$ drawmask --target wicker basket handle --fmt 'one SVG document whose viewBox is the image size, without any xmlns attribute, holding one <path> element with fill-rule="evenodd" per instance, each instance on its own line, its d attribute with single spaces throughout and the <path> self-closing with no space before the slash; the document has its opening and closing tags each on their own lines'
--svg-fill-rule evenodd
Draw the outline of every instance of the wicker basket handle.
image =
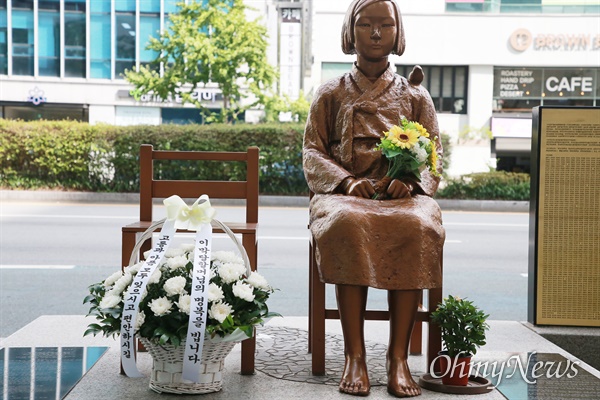
<svg viewBox="0 0 600 400">
<path fill-rule="evenodd" d="M 137 262 L 140 249 L 144 242 L 152 237 L 152 233 L 163 226 L 166 220 L 166 218 L 152 223 L 150 227 L 145 230 L 137 241 L 130 257 L 129 266 L 131 266 Z M 251 272 L 251 268 L 249 259 L 246 250 L 235 235 L 230 228 L 218 220 L 214 219 L 210 222 L 215 224 L 225 232 L 230 237 L 237 247 L 245 264 L 246 270 L 246 276 L 249 276 Z"/>
</svg>

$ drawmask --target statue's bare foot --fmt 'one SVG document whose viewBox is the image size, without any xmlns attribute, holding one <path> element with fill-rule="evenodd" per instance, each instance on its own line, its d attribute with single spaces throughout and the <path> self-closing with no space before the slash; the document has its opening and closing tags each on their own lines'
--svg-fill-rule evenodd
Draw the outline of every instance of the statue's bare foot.
<svg viewBox="0 0 600 400">
<path fill-rule="evenodd" d="M 365 358 L 357 357 L 346 356 L 346 358 L 343 375 L 339 385 L 339 392 L 360 396 L 367 396 L 370 390 L 370 386 Z"/>
<path fill-rule="evenodd" d="M 413 397 L 421 394 L 421 388 L 412 378 L 408 365 L 407 360 L 397 359 L 388 359 L 388 381 L 387 388 L 389 393 L 397 397 Z"/>
</svg>

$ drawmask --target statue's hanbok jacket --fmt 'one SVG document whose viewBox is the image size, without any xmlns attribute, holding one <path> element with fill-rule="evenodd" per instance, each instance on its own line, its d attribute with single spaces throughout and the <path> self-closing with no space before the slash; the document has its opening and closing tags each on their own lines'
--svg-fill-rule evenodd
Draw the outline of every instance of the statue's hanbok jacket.
<svg viewBox="0 0 600 400">
<path fill-rule="evenodd" d="M 386 130 L 398 124 L 401 116 L 424 125 L 431 137 L 437 136 L 437 149 L 441 160 L 441 144 L 434 105 L 427 91 L 420 86 L 414 86 L 388 68 L 375 82 L 371 82 L 354 66 L 351 72 L 323 84 L 318 90 L 312 103 L 305 131 L 303 161 L 305 174 L 310 190 L 315 193 L 310 204 L 310 228 L 316 243 L 317 259 L 321 280 L 326 283 L 358 285 L 393 290 L 432 288 L 441 286 L 441 257 L 445 236 L 439 207 L 432 197 L 437 190 L 439 179 L 426 171 L 421 172 L 421 182 L 415 182 L 415 194 L 409 198 L 390 200 L 374 200 L 344 195 L 338 187 L 346 177 L 369 178 L 373 184 L 386 175 L 388 163 L 380 151 L 374 150 Z M 441 161 L 438 168 L 441 173 Z"/>
</svg>

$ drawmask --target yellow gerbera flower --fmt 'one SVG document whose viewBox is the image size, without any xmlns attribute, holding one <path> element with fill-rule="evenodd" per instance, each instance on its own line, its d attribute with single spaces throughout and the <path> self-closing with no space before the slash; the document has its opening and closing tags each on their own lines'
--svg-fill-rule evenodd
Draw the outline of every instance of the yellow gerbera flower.
<svg viewBox="0 0 600 400">
<path fill-rule="evenodd" d="M 419 136 L 419 132 L 415 129 L 407 129 L 403 130 L 401 127 L 394 125 L 387 134 L 386 137 L 395 145 L 400 148 L 405 149 L 409 149 L 413 147 L 418 141 Z"/>
</svg>

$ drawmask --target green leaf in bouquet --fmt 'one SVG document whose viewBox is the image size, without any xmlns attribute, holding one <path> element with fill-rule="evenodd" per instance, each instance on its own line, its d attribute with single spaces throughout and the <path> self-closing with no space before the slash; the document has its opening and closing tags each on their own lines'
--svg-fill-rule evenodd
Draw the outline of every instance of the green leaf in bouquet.
<svg viewBox="0 0 600 400">
<path fill-rule="evenodd" d="M 86 316 L 100 316 L 101 314 L 95 306 L 93 307 L 91 307 Z"/>
<path fill-rule="evenodd" d="M 95 336 L 99 333 L 102 332 L 102 328 L 100 325 L 96 324 L 90 324 L 89 326 L 88 324 L 88 329 L 84 332 L 83 336 L 86 336 L 92 334 Z"/>
<path fill-rule="evenodd" d="M 254 332 L 254 326 L 252 325 L 244 325 L 239 327 L 240 331 L 241 330 L 250 338 L 253 336 Z"/>
<path fill-rule="evenodd" d="M 105 309 L 106 312 L 111 315 L 115 318 L 120 318 L 122 313 L 122 309 L 120 308 L 108 308 L 110 309 Z"/>
<path fill-rule="evenodd" d="M 171 337 L 167 334 L 162 334 L 159 339 L 159 343 L 164 346 L 165 345 L 167 344 L 170 338 Z"/>
<path fill-rule="evenodd" d="M 96 295 L 95 297 L 93 294 L 89 294 L 91 295 L 86 296 L 83 301 L 83 304 L 90 303 L 94 300 L 96 299 Z"/>
<path fill-rule="evenodd" d="M 168 335 L 171 343 L 173 346 L 177 347 L 179 346 L 181 342 L 179 337 L 176 335 Z"/>
<path fill-rule="evenodd" d="M 403 154 L 405 152 L 402 150 L 398 150 L 386 148 L 385 147 L 382 151 L 382 152 L 388 159 L 391 158 L 396 157 Z"/>
<path fill-rule="evenodd" d="M 228 315 L 224 320 L 222 324 L 221 324 L 224 330 L 226 330 L 230 329 L 234 327 L 234 321 L 231 315 Z"/>
</svg>

